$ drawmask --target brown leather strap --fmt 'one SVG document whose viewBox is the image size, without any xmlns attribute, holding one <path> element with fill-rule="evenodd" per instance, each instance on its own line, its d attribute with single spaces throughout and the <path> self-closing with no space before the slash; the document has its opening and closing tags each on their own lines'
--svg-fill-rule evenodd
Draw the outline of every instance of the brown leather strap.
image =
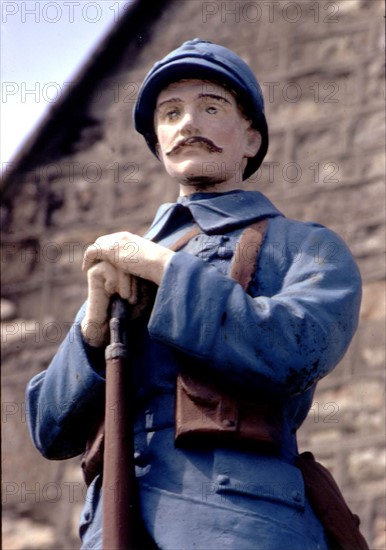
<svg viewBox="0 0 386 550">
<path fill-rule="evenodd" d="M 301 471 L 304 479 L 306 494 L 315 513 L 323 525 L 330 540 L 329 548 L 336 550 L 369 550 L 367 543 L 359 529 L 359 517 L 353 514 L 349 508 L 337 484 L 332 475 L 323 465 L 316 461 L 311 452 L 305 452 L 296 457 L 295 464 Z"/>
<path fill-rule="evenodd" d="M 194 226 L 193 228 L 183 235 L 175 242 L 171 245 L 168 248 L 173 251 L 177 251 L 180 249 L 191 240 L 191 239 L 200 234 L 200 229 L 198 226 Z"/>
<path fill-rule="evenodd" d="M 239 283 L 246 292 L 255 272 L 257 261 L 264 238 L 265 233 L 268 222 L 268 219 L 263 219 L 247 227 L 243 232 L 237 244 L 231 264 L 230 271 L 230 277 Z"/>
</svg>

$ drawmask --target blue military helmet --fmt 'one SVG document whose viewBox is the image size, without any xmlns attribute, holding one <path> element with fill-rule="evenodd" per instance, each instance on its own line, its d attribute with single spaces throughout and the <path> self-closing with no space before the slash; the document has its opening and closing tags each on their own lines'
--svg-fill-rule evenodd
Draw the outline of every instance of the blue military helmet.
<svg viewBox="0 0 386 550">
<path fill-rule="evenodd" d="M 133 114 L 135 129 L 143 135 L 151 151 L 156 155 L 156 149 L 157 139 L 154 128 L 154 114 L 157 98 L 160 92 L 170 84 L 182 79 L 199 79 L 215 81 L 228 87 L 236 93 L 238 103 L 242 106 L 243 111 L 252 121 L 254 127 L 260 131 L 262 138 L 262 144 L 256 156 L 249 159 L 242 178 L 246 179 L 258 169 L 267 153 L 268 145 L 268 129 L 264 111 L 264 102 L 262 92 L 259 84 L 248 65 L 232 51 L 222 46 L 196 38 L 184 43 L 154 65 L 145 78 L 139 91 Z"/>
</svg>

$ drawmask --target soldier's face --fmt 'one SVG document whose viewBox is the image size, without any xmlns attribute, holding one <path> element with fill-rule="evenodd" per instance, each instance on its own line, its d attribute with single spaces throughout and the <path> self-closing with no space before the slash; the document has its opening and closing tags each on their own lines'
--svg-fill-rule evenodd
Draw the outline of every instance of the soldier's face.
<svg viewBox="0 0 386 550">
<path fill-rule="evenodd" d="M 163 162 L 168 173 L 183 185 L 199 185 L 203 188 L 216 184 L 225 184 L 221 187 L 234 188 L 240 187 L 243 172 L 248 158 L 255 155 L 261 144 L 261 138 L 259 132 L 251 127 L 250 121 L 243 116 L 238 107 L 235 97 L 230 91 L 215 83 L 201 80 L 184 80 L 168 85 L 159 95 L 155 114 L 155 127 L 158 140 L 158 155 Z"/>
</svg>

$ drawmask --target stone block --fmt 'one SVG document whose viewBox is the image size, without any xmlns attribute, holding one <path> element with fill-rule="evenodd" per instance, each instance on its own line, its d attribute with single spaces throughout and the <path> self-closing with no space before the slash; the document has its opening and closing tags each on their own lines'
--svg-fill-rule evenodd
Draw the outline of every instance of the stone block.
<svg viewBox="0 0 386 550">
<path fill-rule="evenodd" d="M 361 227 L 368 220 L 373 220 L 375 215 L 380 215 L 379 197 L 383 196 L 384 185 L 382 181 L 375 180 L 367 183 L 366 188 L 363 192 L 364 194 L 363 200 L 358 201 L 357 193 L 347 186 L 324 187 L 323 192 L 319 192 L 317 200 L 313 201 L 312 205 L 315 210 L 316 219 L 320 219 L 320 212 L 323 212 L 324 224 L 328 226 L 334 223 L 334 220 L 339 220 L 347 226 Z"/>
<path fill-rule="evenodd" d="M 305 162 L 311 164 L 315 162 L 320 162 L 321 157 L 324 158 L 333 151 L 334 158 L 329 158 L 330 162 L 335 161 L 344 152 L 345 134 L 344 136 L 345 127 L 341 120 L 336 120 L 329 123 L 321 123 L 310 127 L 306 126 L 296 130 L 294 139 L 292 157 L 296 161 L 304 163 Z"/>
<path fill-rule="evenodd" d="M 385 100 L 385 70 L 382 61 L 381 52 L 383 49 L 380 39 L 378 44 L 380 56 L 372 56 L 367 61 L 364 67 L 364 81 L 365 87 L 364 100 L 367 105 L 383 104 Z"/>
<path fill-rule="evenodd" d="M 384 333 L 377 331 L 380 324 L 379 321 L 385 319 L 386 315 L 386 283 L 384 279 L 365 283 L 363 286 L 363 290 L 361 308 L 360 314 L 361 314 L 362 325 L 365 327 L 370 327 L 372 331 L 376 331 L 377 337 L 381 336 L 380 340 L 384 340 Z M 373 321 L 372 323 L 368 323 L 368 321 Z M 362 323 L 366 320 L 366 324 Z"/>
<path fill-rule="evenodd" d="M 20 175 L 20 183 L 17 195 L 17 200 L 13 200 L 10 214 L 8 217 L 8 227 L 3 228 L 6 230 L 15 231 L 16 226 L 18 230 L 26 235 L 30 235 L 38 232 L 42 229 L 44 222 L 43 210 L 44 198 L 44 188 L 40 181 L 39 168 L 37 167 L 29 173 L 24 173 Z"/>
<path fill-rule="evenodd" d="M 347 458 L 348 476 L 351 482 L 369 484 L 375 481 L 383 483 L 386 464 L 386 452 L 384 448 L 380 447 L 371 447 L 369 448 L 363 448 L 353 449 Z"/>
<path fill-rule="evenodd" d="M 275 118 L 283 118 L 291 122 L 296 121 L 297 125 L 313 120 L 318 122 L 331 118 L 335 119 L 337 115 L 347 114 L 347 110 L 361 103 L 363 94 L 363 73 L 358 70 L 357 66 L 352 65 L 341 69 L 331 68 L 327 70 L 317 66 L 312 70 L 300 70 L 293 74 L 289 75 L 285 73 L 282 77 L 262 82 L 262 88 L 267 106 L 274 114 Z"/>
<path fill-rule="evenodd" d="M 319 35 L 314 39 L 307 41 L 299 40 L 298 37 L 294 37 L 293 42 L 289 44 L 287 61 L 289 69 L 296 70 L 307 65 L 312 61 L 312 65 L 324 65 L 327 60 L 332 60 L 336 63 L 343 62 L 346 64 L 355 61 L 366 53 L 370 53 L 372 42 L 372 30 L 368 25 L 359 26 L 355 26 L 348 31 L 344 29 L 343 21 L 339 19 L 338 11 L 336 14 L 330 14 L 330 17 L 335 19 L 335 26 L 334 31 Z"/>
<path fill-rule="evenodd" d="M 385 173 L 384 156 L 384 149 L 382 146 L 384 137 L 382 140 L 373 150 L 363 150 L 358 157 L 359 165 L 358 176 L 366 179 L 370 180 L 374 178 L 384 178 Z M 381 195 L 384 196 L 384 193 Z"/>
<path fill-rule="evenodd" d="M 26 281 L 41 281 L 44 271 L 44 264 L 47 254 L 49 257 L 50 249 L 41 247 L 40 238 L 36 236 L 15 239 L 14 234 L 9 238 L 7 234 L 3 234 L 1 249 L 2 281 L 3 285 L 19 283 Z"/>
<path fill-rule="evenodd" d="M 361 151 L 367 151 L 380 148 L 385 142 L 385 121 L 380 115 L 380 109 L 370 112 L 366 112 L 359 115 L 348 125 L 348 145 L 350 148 L 354 147 Z"/>
</svg>

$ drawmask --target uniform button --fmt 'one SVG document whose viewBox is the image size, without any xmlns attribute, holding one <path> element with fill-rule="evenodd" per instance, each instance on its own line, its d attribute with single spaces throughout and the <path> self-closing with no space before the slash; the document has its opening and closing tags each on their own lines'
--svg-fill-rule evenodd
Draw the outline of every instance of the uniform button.
<svg viewBox="0 0 386 550">
<path fill-rule="evenodd" d="M 219 475 L 218 474 L 217 479 L 218 484 L 222 485 L 226 485 L 230 483 L 230 478 L 226 475 Z"/>
<path fill-rule="evenodd" d="M 295 490 L 293 492 L 292 490 L 291 497 L 292 497 L 294 501 L 299 502 L 301 501 L 301 496 L 299 492 Z"/>
</svg>

